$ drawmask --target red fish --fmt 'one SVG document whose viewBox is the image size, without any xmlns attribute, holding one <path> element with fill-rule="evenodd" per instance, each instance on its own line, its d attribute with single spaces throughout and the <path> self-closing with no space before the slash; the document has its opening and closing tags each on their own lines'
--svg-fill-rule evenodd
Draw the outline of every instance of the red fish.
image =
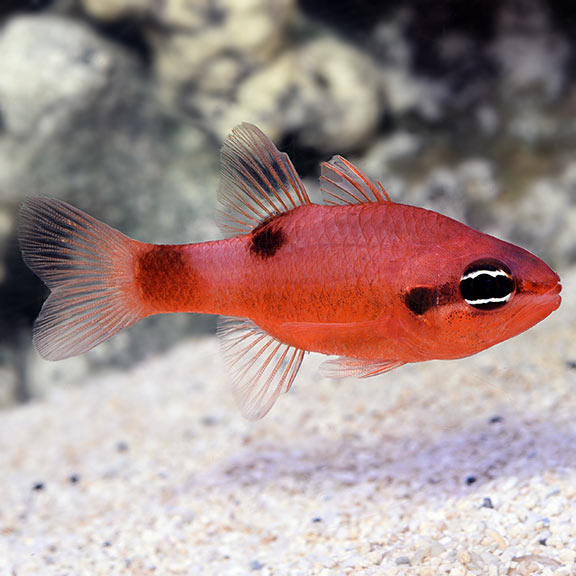
<svg viewBox="0 0 576 576">
<path fill-rule="evenodd" d="M 252 420 L 264 417 L 280 394 L 289 390 L 307 350 L 339 357 L 325 363 L 328 376 L 374 376 L 408 363 L 437 359 L 454 359 L 471 355 L 519 334 L 545 318 L 560 305 L 560 278 L 546 264 L 528 251 L 480 232 L 433 211 L 392 202 L 380 183 L 374 183 L 340 155 L 323 164 L 320 183 L 325 205 L 313 204 L 289 159 L 256 127 L 245 123 L 234 130 L 223 146 L 219 222 L 228 239 L 187 245 L 155 245 L 137 242 L 58 199 L 35 198 L 25 201 L 21 215 L 20 242 L 25 262 L 52 290 L 34 326 L 34 343 L 42 356 L 53 361 L 83 353 L 146 316 L 174 312 L 194 312 L 225 315 L 218 332 L 242 413 Z"/>
</svg>

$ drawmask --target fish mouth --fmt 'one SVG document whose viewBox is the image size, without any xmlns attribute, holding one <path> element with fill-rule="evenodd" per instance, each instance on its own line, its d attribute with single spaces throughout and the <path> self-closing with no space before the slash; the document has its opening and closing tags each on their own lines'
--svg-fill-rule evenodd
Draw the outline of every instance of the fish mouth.
<svg viewBox="0 0 576 576">
<path fill-rule="evenodd" d="M 554 284 L 544 291 L 537 300 L 536 306 L 538 309 L 547 308 L 550 313 L 557 309 L 560 305 L 562 301 L 560 294 L 562 289 L 562 285 L 559 279 Z"/>
<path fill-rule="evenodd" d="M 555 304 L 554 309 L 558 308 L 562 300 L 560 294 L 562 289 L 562 285 L 560 279 L 559 279 L 543 293 L 541 299 L 542 303 L 551 304 Z"/>
<path fill-rule="evenodd" d="M 562 289 L 562 285 L 560 280 L 558 280 L 556 284 L 551 288 L 549 290 L 547 293 L 548 294 L 558 294 L 560 293 Z"/>
<path fill-rule="evenodd" d="M 556 299 L 558 302 L 556 308 L 560 303 L 561 299 L 559 295 L 562 290 L 562 285 L 560 277 L 553 271 L 547 278 L 543 278 L 533 283 L 529 283 L 525 286 L 527 294 L 532 294 L 537 297 L 535 301 L 539 305 L 552 304 Z M 520 292 L 525 291 L 521 289 Z"/>
<path fill-rule="evenodd" d="M 507 330 L 514 322 L 520 329 L 515 333 L 520 333 L 541 321 L 554 311 L 560 306 L 562 300 L 560 293 L 562 289 L 562 285 L 559 278 L 552 284 L 551 282 L 546 290 L 540 293 L 538 297 L 527 302 L 507 321 L 505 325 Z"/>
</svg>

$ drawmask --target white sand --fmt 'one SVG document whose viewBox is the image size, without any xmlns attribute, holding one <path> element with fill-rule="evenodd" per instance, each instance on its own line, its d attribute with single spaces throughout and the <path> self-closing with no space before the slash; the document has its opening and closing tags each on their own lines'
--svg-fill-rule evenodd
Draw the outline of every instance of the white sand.
<svg viewBox="0 0 576 576">
<path fill-rule="evenodd" d="M 188 342 L 164 357 L 148 361 L 130 373 L 96 377 L 79 389 L 55 391 L 45 402 L 0 413 L 0 461 L 2 496 L 0 507 L 0 575 L 8 575 L 276 575 L 345 574 L 422 575 L 576 575 L 576 369 L 566 362 L 576 362 L 576 271 L 564 276 L 564 303 L 560 311 L 528 333 L 471 359 L 406 367 L 373 380 L 338 382 L 324 381 L 314 372 L 319 359 L 307 358 L 296 385 L 261 423 L 243 421 L 231 398 L 215 339 Z"/>
</svg>

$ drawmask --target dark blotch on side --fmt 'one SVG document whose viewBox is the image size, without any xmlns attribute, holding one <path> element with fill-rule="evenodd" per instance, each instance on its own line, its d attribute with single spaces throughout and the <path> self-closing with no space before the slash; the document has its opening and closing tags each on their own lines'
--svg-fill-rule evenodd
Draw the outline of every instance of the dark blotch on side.
<svg viewBox="0 0 576 576">
<path fill-rule="evenodd" d="M 280 248 L 286 244 L 287 238 L 279 222 L 281 217 L 277 216 L 272 219 L 267 220 L 263 222 L 252 231 L 250 245 L 250 252 L 256 256 L 263 259 L 267 259 L 275 255 Z"/>
<path fill-rule="evenodd" d="M 158 245 L 141 255 L 138 264 L 136 276 L 144 302 L 152 306 L 158 311 L 167 312 L 183 310 L 194 301 L 197 287 L 197 278 L 190 266 L 184 261 L 182 252 L 178 246 Z"/>
<path fill-rule="evenodd" d="M 436 304 L 436 292 L 433 287 L 417 287 L 408 291 L 405 296 L 405 304 L 415 315 L 422 315 Z"/>
</svg>

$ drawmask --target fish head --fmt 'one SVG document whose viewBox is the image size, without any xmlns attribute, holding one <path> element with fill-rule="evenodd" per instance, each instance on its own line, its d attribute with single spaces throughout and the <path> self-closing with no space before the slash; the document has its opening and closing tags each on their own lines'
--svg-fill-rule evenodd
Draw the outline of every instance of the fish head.
<svg viewBox="0 0 576 576">
<path fill-rule="evenodd" d="M 474 354 L 517 335 L 538 323 L 559 307 L 561 300 L 561 285 L 559 276 L 541 259 L 522 248 L 482 234 L 478 242 L 460 248 L 455 257 L 436 259 L 436 273 L 434 279 L 428 278 L 425 286 L 406 292 L 422 300 L 425 288 L 431 291 L 428 295 L 428 306 L 422 305 L 420 310 L 413 304 L 407 307 L 421 314 L 412 314 L 412 321 L 420 322 L 422 328 L 412 343 L 412 348 L 428 358 L 459 358 Z"/>
</svg>

